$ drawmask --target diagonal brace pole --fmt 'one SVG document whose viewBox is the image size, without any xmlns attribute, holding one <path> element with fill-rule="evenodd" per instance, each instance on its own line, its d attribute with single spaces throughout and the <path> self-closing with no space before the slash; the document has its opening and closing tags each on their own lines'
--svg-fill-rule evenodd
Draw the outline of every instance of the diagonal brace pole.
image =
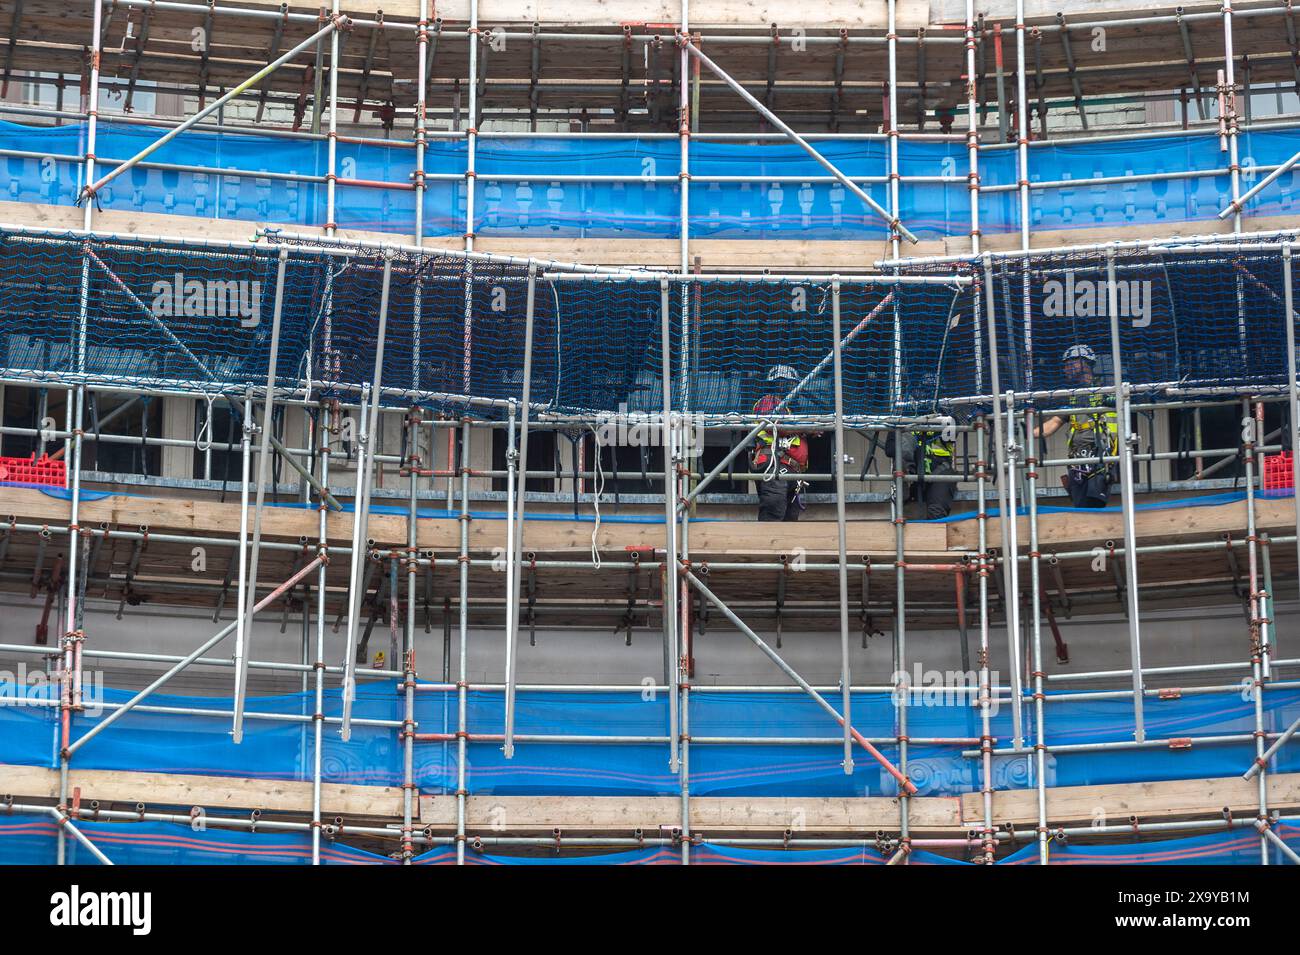
<svg viewBox="0 0 1300 955">
<path fill-rule="evenodd" d="M 67 753 L 69 757 L 93 738 L 124 716 L 133 708 L 210 650 L 236 629 L 236 620 L 223 628 L 139 692 L 99 722 L 85 734 L 70 745 Z M 261 611 L 327 561 L 323 556 L 317 556 L 290 578 L 266 596 L 254 606 L 254 612 Z"/>
<path fill-rule="evenodd" d="M 1266 823 L 1261 820 L 1256 822 L 1256 828 L 1286 856 L 1293 864 L 1300 865 L 1300 855 L 1290 848 L 1285 841 L 1274 832 Z"/>
<path fill-rule="evenodd" d="M 806 140 L 751 94 L 737 81 L 723 70 L 684 36 L 679 35 L 678 43 L 687 51 L 725 83 L 771 124 L 804 150 L 816 161 L 874 212 L 886 221 L 893 230 L 913 244 L 920 240 L 902 224 L 902 220 L 891 214 L 865 191 L 819 152 Z"/>
<path fill-rule="evenodd" d="M 709 473 L 702 478 L 679 502 L 678 509 L 681 513 L 713 480 L 725 471 L 730 464 L 768 424 L 765 420 L 754 426 Z M 836 352 L 834 347 L 781 401 L 771 413 L 772 417 L 778 415 L 815 379 L 833 362 Z M 893 301 L 894 292 L 890 291 L 873 310 L 859 322 L 839 343 L 839 351 L 847 346 Z"/>
<path fill-rule="evenodd" d="M 180 124 L 94 182 L 86 185 L 78 199 L 78 204 L 92 198 L 108 183 L 140 162 L 178 136 L 221 108 L 227 103 L 264 79 L 322 38 L 340 29 L 351 29 L 351 21 L 346 17 L 336 14 L 329 17 L 324 27 L 281 56 L 272 61 L 245 80 Z"/>
<path fill-rule="evenodd" d="M 115 864 L 87 837 L 71 822 L 70 818 L 57 808 L 51 807 L 47 810 L 52 817 L 98 860 L 101 864 L 111 866 Z"/>
<path fill-rule="evenodd" d="M 1285 161 L 1261 180 L 1236 199 L 1230 201 L 1228 205 L 1218 213 L 1218 219 L 1223 220 L 1230 215 L 1239 214 L 1243 211 L 1246 203 L 1300 162 L 1300 152 L 1297 152 Z"/>
<path fill-rule="evenodd" d="M 218 383 L 218 378 L 152 311 L 112 268 L 107 265 L 96 253 L 88 250 L 88 255 L 119 289 L 162 333 L 181 353 L 193 363 L 206 380 Z M 290 454 L 282 442 L 272 434 L 268 437 L 271 445 L 317 492 L 332 510 L 341 511 L 342 506 L 327 488 L 322 484 Z M 119 408 L 101 422 L 101 426 L 124 409 Z M 222 394 L 221 398 L 233 407 L 233 403 L 228 396 Z"/>
<path fill-rule="evenodd" d="M 217 381 L 216 376 L 153 312 L 127 285 L 95 252 L 87 248 L 86 252 L 89 257 L 142 313 L 146 316 L 179 351 L 186 356 L 208 380 Z"/>
<path fill-rule="evenodd" d="M 1242 775 L 1243 779 L 1249 781 L 1266 767 L 1270 759 L 1300 731 L 1300 718 L 1297 718 L 1265 752 L 1256 758 L 1250 768 Z"/>
<path fill-rule="evenodd" d="M 697 590 L 717 608 L 774 663 L 822 708 L 842 726 L 846 726 L 846 721 L 832 705 L 791 667 L 723 602 L 706 587 L 697 576 L 688 570 L 684 570 L 684 576 Z M 848 725 L 848 730 L 853 739 L 861 746 L 896 780 L 904 793 L 910 795 L 917 792 L 916 786 L 855 729 Z"/>
</svg>

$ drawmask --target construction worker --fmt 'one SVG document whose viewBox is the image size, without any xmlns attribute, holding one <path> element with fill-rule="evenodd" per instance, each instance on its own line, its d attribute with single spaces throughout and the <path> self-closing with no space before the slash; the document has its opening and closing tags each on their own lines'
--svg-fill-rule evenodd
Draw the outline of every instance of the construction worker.
<svg viewBox="0 0 1300 955">
<path fill-rule="evenodd" d="M 936 429 L 901 431 L 900 463 L 908 474 L 918 474 L 918 479 L 907 499 L 919 499 L 925 519 L 938 520 L 949 516 L 955 495 L 956 482 L 942 480 L 930 481 L 930 477 L 954 475 L 955 421 L 951 417 L 941 416 L 936 419 Z M 922 377 L 916 398 L 933 408 L 937 398 L 938 378 L 932 373 Z M 890 432 L 885 445 L 886 455 L 892 459 L 894 455 L 894 432 Z"/>
<path fill-rule="evenodd" d="M 1088 413 L 1051 416 L 1034 429 L 1034 437 L 1051 436 L 1068 420 L 1070 429 L 1068 437 L 1067 456 L 1081 462 L 1069 467 L 1062 481 L 1069 494 L 1073 506 L 1077 508 L 1099 508 L 1107 506 L 1110 486 L 1117 478 L 1117 467 L 1102 460 L 1103 456 L 1115 456 L 1118 452 L 1118 428 L 1113 396 L 1093 392 L 1074 396 L 1073 406 L 1092 410 Z M 1070 388 L 1095 388 L 1098 369 L 1097 355 L 1087 344 L 1073 344 L 1062 356 L 1063 375 Z"/>
<path fill-rule="evenodd" d="M 750 457 L 751 471 L 765 475 L 758 483 L 759 508 L 758 521 L 797 521 L 805 507 L 801 498 L 808 483 L 791 476 L 807 472 L 809 456 L 808 444 L 804 436 L 796 432 L 782 434 L 779 428 L 774 425 L 759 432 L 755 438 Z M 769 369 L 766 378 L 767 392 L 754 404 L 753 413 L 757 416 L 775 415 L 800 380 L 791 365 L 779 364 Z"/>
<path fill-rule="evenodd" d="M 954 482 L 943 480 L 929 480 L 933 477 L 954 475 L 955 431 L 950 425 L 939 430 L 929 430 L 916 433 L 917 446 L 916 457 L 921 463 L 916 472 L 920 476 L 918 495 L 923 505 L 926 519 L 935 520 L 946 518 L 951 512 L 956 486 Z"/>
</svg>

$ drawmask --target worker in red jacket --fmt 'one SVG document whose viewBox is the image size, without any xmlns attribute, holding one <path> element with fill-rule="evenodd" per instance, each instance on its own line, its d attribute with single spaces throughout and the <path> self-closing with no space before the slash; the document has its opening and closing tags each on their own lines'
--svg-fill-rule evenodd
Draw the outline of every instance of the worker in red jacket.
<svg viewBox="0 0 1300 955">
<path fill-rule="evenodd" d="M 806 436 L 796 432 L 783 434 L 774 426 L 758 432 L 750 456 L 751 469 L 756 473 L 763 473 L 764 477 L 758 481 L 759 521 L 797 521 L 805 507 L 801 496 L 808 483 L 792 476 L 807 472 L 809 459 L 809 448 Z M 769 370 L 766 380 L 769 391 L 755 403 L 753 413 L 757 416 L 773 415 L 800 380 L 790 365 L 777 365 Z"/>
</svg>

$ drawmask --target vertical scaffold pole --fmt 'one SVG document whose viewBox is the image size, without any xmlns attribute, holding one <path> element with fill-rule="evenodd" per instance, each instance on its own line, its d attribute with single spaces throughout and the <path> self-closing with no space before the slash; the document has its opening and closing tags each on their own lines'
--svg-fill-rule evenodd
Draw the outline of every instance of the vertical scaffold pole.
<svg viewBox="0 0 1300 955">
<path fill-rule="evenodd" d="M 419 248 L 423 242 L 423 207 L 426 193 L 425 168 L 427 137 L 427 107 L 426 102 L 429 37 L 428 33 L 429 17 L 429 0 L 419 0 L 419 18 L 416 31 L 417 51 L 415 119 L 415 168 L 413 172 L 415 197 L 414 224 L 414 244 Z"/>
<path fill-rule="evenodd" d="M 1130 434 L 1129 399 L 1123 379 L 1122 364 L 1122 351 L 1119 332 L 1118 295 L 1116 276 L 1115 252 L 1113 248 L 1106 251 L 1108 308 L 1111 338 L 1114 396 L 1118 429 L 1122 503 L 1124 525 L 1127 608 L 1134 707 L 1135 741 L 1145 742 L 1143 683 L 1138 593 L 1137 550 L 1132 452 L 1133 442 Z"/>
<path fill-rule="evenodd" d="M 888 137 L 888 166 L 891 257 L 896 261 L 900 255 L 900 235 L 898 227 L 901 213 L 900 195 L 899 146 L 897 79 L 897 30 L 896 26 L 897 0 L 887 0 L 888 103 L 889 115 L 886 130 Z M 902 401 L 902 314 L 896 299 L 893 308 L 893 350 L 891 376 L 891 407 Z"/>
<path fill-rule="evenodd" d="M 1014 478 L 1013 469 L 1009 466 L 1004 470 L 1000 463 L 1009 459 L 1007 443 L 1012 439 L 1004 436 L 993 281 L 991 256 L 986 253 L 983 260 L 992 408 L 993 440 L 989 458 L 995 469 L 999 506 L 999 522 L 1003 545 L 1002 561 L 1004 572 L 1006 597 L 1005 608 L 1012 696 L 1012 725 L 1013 749 L 1020 750 L 1023 745 L 1023 697 L 1020 656 L 1019 625 L 1019 595 L 1015 579 L 1016 563 L 1014 552 L 1015 520 L 1014 490 L 1010 486 Z"/>
<path fill-rule="evenodd" d="M 470 0 L 470 24 L 467 32 L 468 46 L 468 120 L 466 132 L 465 213 L 464 247 L 466 252 L 474 252 L 475 228 L 476 156 L 477 143 L 478 99 L 479 14 L 478 0 Z M 474 263 L 467 259 L 464 298 L 463 353 L 462 384 L 466 394 L 471 394 L 472 376 L 473 283 Z"/>
<path fill-rule="evenodd" d="M 1008 605 L 1009 639 L 1010 654 L 1015 676 L 1021 687 L 1018 696 L 1023 697 L 1026 657 L 1021 616 L 1022 594 L 1020 586 L 1018 499 L 1018 481 L 1017 464 L 1021 449 L 1017 441 L 1015 390 L 1009 389 L 1004 394 L 1005 408 L 1004 480 L 1000 479 L 999 484 L 1005 484 L 1006 512 L 1001 522 L 1004 533 L 1005 550 L 1003 555 L 1004 581 Z"/>
<path fill-rule="evenodd" d="M 846 492 L 845 470 L 848 459 L 845 446 L 843 383 L 841 332 L 841 286 L 838 276 L 833 276 L 831 284 L 832 309 L 834 395 L 835 461 L 834 469 L 836 488 L 838 555 L 839 608 L 841 639 L 841 684 L 843 724 L 844 728 L 843 746 L 844 752 L 843 767 L 846 775 L 853 775 L 851 720 L 851 679 L 849 637 Z"/>
<path fill-rule="evenodd" d="M 470 512 L 469 503 L 470 420 L 466 417 L 461 422 L 461 447 L 459 456 L 460 498 L 460 536 L 458 612 L 459 652 L 457 691 L 457 783 L 456 788 L 457 822 L 456 845 L 457 865 L 465 865 L 467 797 L 468 619 L 469 535 Z"/>
<path fill-rule="evenodd" d="M 679 771 L 679 692 L 683 667 L 677 616 L 679 579 L 677 571 L 677 522 L 676 518 L 678 449 L 685 453 L 687 446 L 676 438 L 672 407 L 672 374 L 670 285 L 666 279 L 660 282 L 661 302 L 661 363 L 662 421 L 660 430 L 664 455 L 665 531 L 665 558 L 662 588 L 664 637 L 668 656 L 665 678 L 668 687 L 670 771 Z M 693 442 L 689 449 L 696 451 Z M 683 452 L 683 461 L 688 459 Z"/>
<path fill-rule="evenodd" d="M 1047 865 L 1049 844 L 1046 805 L 1046 757 L 1044 695 L 1044 678 L 1041 643 L 1041 591 L 1037 490 L 1037 461 L 1033 443 L 1036 412 L 1031 406 L 1025 410 L 1026 453 L 1025 464 L 1028 483 L 1027 498 L 1030 545 L 1030 579 L 1032 615 L 1032 644 L 1031 649 L 1033 669 L 1035 740 L 1035 782 L 1037 794 L 1039 865 Z"/>
<path fill-rule="evenodd" d="M 983 817 L 982 844 L 984 864 L 993 865 L 996 845 L 994 834 L 992 802 L 993 796 L 992 767 L 992 691 L 989 664 L 990 657 L 988 581 L 990 570 L 988 547 L 986 483 L 988 476 L 988 430 L 987 417 L 981 414 L 977 422 L 977 479 L 978 511 L 977 516 L 980 631 L 979 678 L 979 702 L 981 717 L 981 788 Z"/>
<path fill-rule="evenodd" d="M 1029 250 L 1031 243 L 1031 203 L 1028 140 L 1029 135 L 1027 97 L 1024 0 L 1016 0 L 1017 87 L 1017 141 L 1020 238 L 1022 250 Z M 1024 348 L 1025 389 L 1031 391 L 1034 387 L 1033 332 L 1030 287 L 1030 260 L 1026 256 L 1021 262 L 1021 272 Z"/>
<path fill-rule="evenodd" d="M 1252 674 L 1252 698 L 1255 729 L 1254 738 L 1256 755 L 1258 798 L 1258 823 L 1268 824 L 1267 795 L 1267 767 L 1264 757 L 1266 747 L 1264 719 L 1263 690 L 1267 676 L 1263 664 L 1267 658 L 1268 642 L 1266 615 L 1261 605 L 1257 543 L 1257 525 L 1255 483 L 1255 456 L 1257 447 L 1263 436 L 1262 423 L 1252 414 L 1250 399 L 1242 399 L 1243 451 L 1245 476 L 1247 528 L 1246 532 L 1249 573 L 1250 659 Z M 1261 830 L 1260 839 L 1261 865 L 1269 865 L 1268 841 Z"/>
<path fill-rule="evenodd" d="M 1225 115 L 1229 157 L 1229 171 L 1233 213 L 1233 233 L 1241 233 L 1240 176 L 1238 130 L 1238 121 L 1235 92 L 1234 35 L 1232 0 L 1222 0 L 1222 11 L 1224 35 L 1224 102 L 1228 107 Z"/>
<path fill-rule="evenodd" d="M 327 564 L 322 560 L 317 571 L 316 602 L 315 703 L 313 714 L 313 728 L 314 736 L 312 782 L 312 865 L 320 865 L 322 799 L 321 795 L 323 751 L 326 605 L 327 587 Z M 319 436 L 316 443 L 319 457 L 319 476 L 321 487 L 328 489 L 332 421 L 328 404 L 322 403 L 319 422 Z M 328 551 L 328 519 L 329 505 L 322 494 L 317 506 L 318 518 L 319 550 L 322 556 Z"/>
<path fill-rule="evenodd" d="M 415 168 L 413 172 L 415 207 L 413 242 L 416 247 L 422 247 L 424 226 L 423 211 L 426 194 L 425 168 L 427 137 L 427 113 L 426 104 L 428 61 L 428 16 L 429 0 L 420 0 L 420 10 L 417 28 L 417 52 L 415 121 Z M 421 339 L 421 319 L 423 308 L 424 274 L 422 270 L 417 276 L 413 290 L 411 374 L 411 390 L 420 390 Z M 430 469 L 433 456 L 431 443 L 430 456 Z"/>
<path fill-rule="evenodd" d="M 980 183 L 978 158 L 979 154 L 979 125 L 977 111 L 976 56 L 977 43 L 975 37 L 974 0 L 967 0 L 965 18 L 966 82 L 967 122 L 968 184 L 971 223 L 970 234 L 972 255 L 978 255 L 980 251 L 979 205 Z M 980 350 L 978 339 L 976 345 L 977 358 Z"/>
<path fill-rule="evenodd" d="M 70 538 L 67 581 L 67 624 L 60 661 L 60 675 L 63 680 L 75 682 L 78 692 L 71 692 L 71 686 L 62 687 L 64 737 L 60 747 L 59 807 L 66 807 L 68 800 L 69 760 L 68 746 L 72 719 L 71 706 L 80 704 L 80 652 L 84 636 L 79 618 L 82 603 L 78 598 L 78 570 L 81 458 L 85 389 L 83 385 L 68 392 L 67 429 L 74 436 L 64 443 L 64 458 L 70 462 L 69 487 L 71 494 L 69 529 Z M 94 0 L 92 25 L 89 100 L 81 106 L 87 117 L 84 163 L 85 184 L 94 181 L 102 17 L 102 0 Z M 90 299 L 90 256 L 83 253 L 80 281 L 76 360 L 76 372 L 84 376 L 88 332 Z M 64 826 L 58 826 L 56 859 L 58 865 L 66 865 L 66 834 Z M 87 202 L 83 211 L 83 230 L 92 228 L 95 202 Z M 91 569 L 87 567 L 80 572 L 88 576 Z"/>
<path fill-rule="evenodd" d="M 376 336 L 374 369 L 368 397 L 364 392 L 359 413 L 363 416 L 358 441 L 360 446 L 354 506 L 351 571 L 348 600 L 348 619 L 345 649 L 340 736 L 345 741 L 350 740 L 352 710 L 356 695 L 355 674 L 355 649 L 359 622 L 363 569 L 367 554 L 366 537 L 369 513 L 370 479 L 374 461 L 372 448 L 377 441 L 380 424 L 379 408 L 382 389 L 382 377 L 392 273 L 392 254 L 386 252 L 384 258 Z"/>
<path fill-rule="evenodd" d="M 422 415 L 414 407 L 407 416 L 409 484 L 407 535 L 407 594 L 405 620 L 405 643 L 403 657 L 404 718 L 403 727 L 403 806 L 402 859 L 403 865 L 411 865 L 414 853 L 412 836 L 415 802 L 418 797 L 418 789 L 414 779 L 414 738 L 417 727 L 415 716 L 415 688 L 417 676 L 415 654 L 417 573 L 418 569 L 418 531 L 417 474 L 422 460 L 419 451 Z"/>
<path fill-rule="evenodd" d="M 517 646 L 515 637 L 518 606 L 514 584 L 518 570 L 518 551 L 516 547 L 516 511 L 518 499 L 523 496 L 522 488 L 526 486 L 526 466 L 520 469 L 517 442 L 518 404 L 512 400 L 509 407 L 507 422 L 506 474 L 506 534 L 504 603 L 506 612 L 505 626 L 506 648 L 506 659 L 504 671 L 508 678 Z M 505 713 L 507 725 L 512 725 L 513 701 L 508 698 Z"/>
<path fill-rule="evenodd" d="M 235 609 L 236 627 L 236 659 L 241 654 L 246 637 L 245 630 L 249 621 L 246 611 L 249 587 L 248 572 L 248 530 L 249 492 L 251 473 L 251 447 L 252 435 L 255 429 L 251 396 L 246 393 L 243 405 L 243 422 L 241 444 L 241 485 L 238 560 L 237 604 Z M 255 585 L 251 589 L 255 592 Z M 236 674 L 236 687 L 238 678 Z"/>
<path fill-rule="evenodd" d="M 267 481 L 271 479 L 270 444 L 273 428 L 274 393 L 276 384 L 278 351 L 281 331 L 288 249 L 282 247 L 278 255 L 277 271 L 266 388 L 263 403 L 263 416 L 258 454 L 258 469 L 247 593 L 239 609 L 244 622 L 238 630 L 234 656 L 235 680 L 233 706 L 232 741 L 237 744 L 242 742 L 244 709 L 246 695 L 248 663 L 257 590 L 257 581 Z M 250 418 L 245 429 L 254 425 Z M 242 495 L 247 499 L 246 486 Z"/>
<path fill-rule="evenodd" d="M 679 220 L 679 271 L 685 277 L 690 267 L 689 255 L 690 245 L 690 145 L 691 119 L 688 77 L 690 35 L 689 0 L 681 0 L 680 32 L 682 41 L 679 50 L 679 186 L 680 193 Z M 681 411 L 687 412 L 690 380 L 690 353 L 688 332 L 690 317 L 691 285 L 682 281 L 679 289 L 682 331 L 681 346 L 682 350 L 680 384 L 682 391 Z"/>
<path fill-rule="evenodd" d="M 328 127 L 327 142 L 327 164 L 326 187 L 327 211 L 325 228 L 327 237 L 334 235 L 337 227 L 336 218 L 337 141 L 338 81 L 340 40 L 338 26 L 340 12 L 340 0 L 332 0 L 332 22 L 336 26 L 330 32 L 329 91 Z"/>
<path fill-rule="evenodd" d="M 64 807 L 68 804 L 69 755 L 67 751 L 71 729 L 72 711 L 66 707 L 79 704 L 81 644 L 84 638 L 78 616 L 82 605 L 78 597 L 78 541 L 81 458 L 85 389 L 83 385 L 68 392 L 67 428 L 74 438 L 65 441 L 64 459 L 71 462 L 69 481 L 71 496 L 69 530 L 70 536 L 67 582 L 68 623 L 60 666 L 60 676 L 77 684 L 77 693 L 65 687 L 63 723 L 64 735 L 60 749 L 59 807 Z M 95 181 L 95 170 L 102 20 L 102 0 L 94 0 L 92 24 L 90 75 L 88 101 L 82 108 L 87 115 L 84 166 L 85 184 Z M 79 375 L 84 375 L 88 333 L 90 298 L 90 256 L 82 254 L 77 335 L 76 368 Z M 66 834 L 64 826 L 58 826 L 56 864 L 66 864 Z M 83 211 L 83 230 L 92 228 L 95 202 L 87 202 Z M 88 576 L 91 569 L 87 567 L 80 572 Z"/>
<path fill-rule="evenodd" d="M 525 317 L 523 374 L 519 444 L 520 475 L 516 502 L 517 512 L 513 526 L 514 541 L 512 561 L 519 562 L 509 583 L 511 588 L 508 599 L 513 609 L 508 615 L 508 626 L 506 654 L 505 720 L 503 754 L 508 759 L 514 756 L 514 729 L 516 702 L 516 688 L 518 617 L 522 572 L 521 562 L 526 502 L 525 494 L 531 397 L 536 281 L 537 273 L 536 264 L 530 264 L 528 272 Z"/>
</svg>

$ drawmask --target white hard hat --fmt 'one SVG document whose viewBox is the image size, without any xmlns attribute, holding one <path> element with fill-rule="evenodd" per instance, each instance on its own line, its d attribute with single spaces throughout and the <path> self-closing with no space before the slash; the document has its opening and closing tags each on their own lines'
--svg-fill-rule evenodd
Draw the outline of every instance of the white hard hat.
<svg viewBox="0 0 1300 955">
<path fill-rule="evenodd" d="M 793 368 L 789 365 L 781 364 L 771 367 L 768 372 L 766 380 L 770 382 L 779 381 L 798 381 L 799 379 Z"/>
<path fill-rule="evenodd" d="M 1094 366 L 1099 362 L 1096 354 L 1090 346 L 1083 344 L 1075 344 L 1068 348 L 1064 353 L 1061 360 L 1063 364 L 1075 359 L 1082 359 Z"/>
</svg>

